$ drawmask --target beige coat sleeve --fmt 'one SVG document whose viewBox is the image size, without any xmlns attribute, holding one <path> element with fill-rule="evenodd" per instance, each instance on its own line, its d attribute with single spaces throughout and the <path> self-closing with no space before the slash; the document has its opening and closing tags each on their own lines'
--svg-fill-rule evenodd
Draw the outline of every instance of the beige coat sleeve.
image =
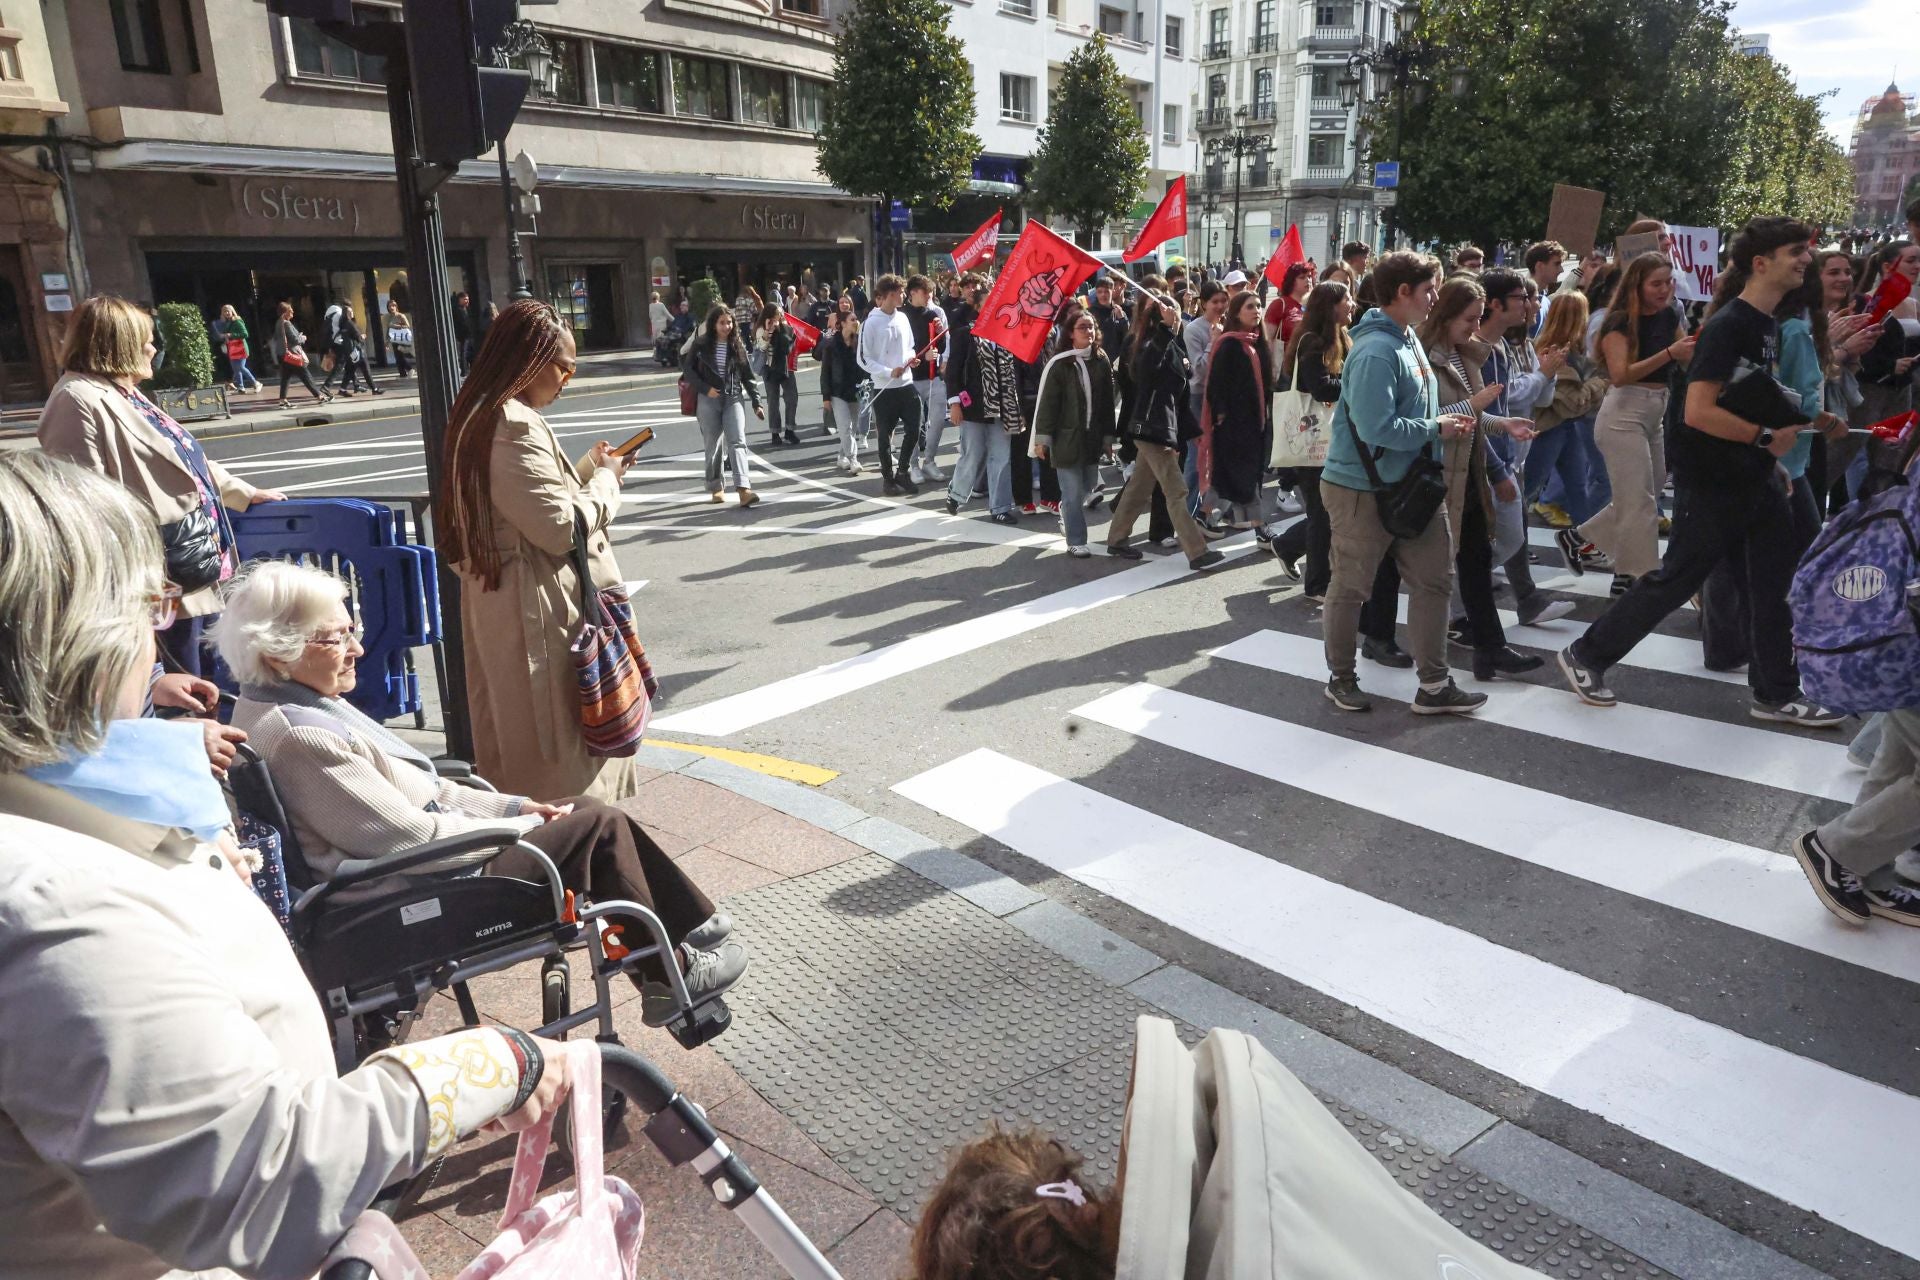
<svg viewBox="0 0 1920 1280">
<path fill-rule="evenodd" d="M 575 467 L 575 478 L 564 475 L 554 451 L 551 432 L 541 426 L 515 431 L 516 424 L 508 421 L 497 434 L 492 463 L 491 490 L 497 517 L 512 525 L 525 541 L 555 557 L 568 556 L 574 543 L 574 512 L 584 512 L 589 532 L 604 529 L 617 517 L 620 505 L 619 483 L 611 471 L 584 464 Z"/>
<path fill-rule="evenodd" d="M 517 817 L 526 797 L 484 790 L 466 785 L 451 779 L 442 779 L 434 799 L 441 807 L 469 816 L 495 819 Z"/>
<path fill-rule="evenodd" d="M 470 816 L 464 813 L 430 813 L 425 806 L 437 797 L 441 784 L 411 766 L 399 764 L 392 780 L 355 751 L 346 740 L 323 729 L 296 726 L 275 744 L 270 762 L 275 781 L 290 815 L 346 857 L 374 859 L 398 854 L 432 841 L 491 826 L 530 829 L 539 819 Z M 450 860 L 448 866 L 484 861 L 495 855 L 490 850 Z"/>
<path fill-rule="evenodd" d="M 234 475 L 209 457 L 207 463 L 211 477 L 216 486 L 223 504 L 231 511 L 245 511 L 251 506 L 256 490 L 254 486 Z"/>
<path fill-rule="evenodd" d="M 125 478 L 119 473 L 118 452 L 106 443 L 105 437 L 110 425 L 91 402 L 84 401 L 67 388 L 61 388 L 45 405 L 38 426 L 38 440 L 44 452 L 73 462 L 123 483 Z"/>
</svg>

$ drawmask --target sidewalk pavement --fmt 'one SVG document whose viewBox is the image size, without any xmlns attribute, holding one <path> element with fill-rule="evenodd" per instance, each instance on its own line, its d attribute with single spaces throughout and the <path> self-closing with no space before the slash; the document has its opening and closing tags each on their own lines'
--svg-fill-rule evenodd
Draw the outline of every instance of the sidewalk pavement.
<svg viewBox="0 0 1920 1280">
<path fill-rule="evenodd" d="M 1255 1035 L 1332 1107 L 1360 1143 L 1429 1206 L 1490 1246 L 1550 1277 L 1821 1280 L 1818 1273 L 1487 1112 L 1166 961 L 982 863 L 812 789 L 697 752 L 650 744 L 641 750 L 643 786 L 627 807 L 735 919 L 735 935 L 752 949 L 754 966 L 729 997 L 734 1023 L 716 1042 L 690 1053 L 640 1022 L 638 1001 L 627 995 L 614 1012 L 622 1041 L 655 1060 L 711 1117 L 731 1145 L 848 1280 L 892 1280 L 904 1274 L 910 1224 L 954 1147 L 994 1124 L 1039 1126 L 1078 1150 L 1102 1186 L 1115 1178 L 1136 1017 L 1170 1016 L 1190 1043 L 1214 1025 Z M 608 1149 L 608 1167 L 640 1191 L 649 1212 L 641 1276 L 692 1280 L 783 1275 L 688 1171 L 672 1172 L 630 1122 Z M 512 1141 L 473 1141 L 458 1149 L 402 1227 L 434 1275 L 453 1276 L 492 1235 L 511 1169 Z M 528 1027 L 539 1017 L 537 964 L 477 981 L 472 991 L 484 1017 Z M 450 998 L 437 996 L 422 1035 L 458 1024 Z M 548 1187 L 570 1174 L 553 1158 Z"/>
<path fill-rule="evenodd" d="M 263 382 L 261 391 L 228 396 L 232 417 L 191 423 L 195 436 L 204 441 L 290 427 L 345 423 L 417 413 L 420 403 L 415 379 L 399 379 L 391 369 L 375 370 L 376 384 L 383 393 L 377 396 L 362 392 L 321 405 L 296 383 L 289 391 L 291 408 L 279 409 L 277 378 L 271 386 Z M 588 353 L 579 358 L 580 373 L 568 388 L 573 395 L 602 393 L 672 384 L 678 377 L 678 370 L 658 366 L 649 349 Z M 13 441 L 32 440 L 36 429 L 38 408 L 9 409 L 0 419 L 0 448 Z"/>
</svg>

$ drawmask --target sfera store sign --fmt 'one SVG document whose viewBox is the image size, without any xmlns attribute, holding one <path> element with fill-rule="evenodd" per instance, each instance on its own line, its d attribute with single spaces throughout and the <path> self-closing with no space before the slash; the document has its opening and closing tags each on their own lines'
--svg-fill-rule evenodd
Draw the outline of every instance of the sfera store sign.
<svg viewBox="0 0 1920 1280">
<path fill-rule="evenodd" d="M 358 233 L 361 228 L 361 214 L 357 198 L 312 191 L 287 183 L 276 184 L 250 181 L 240 185 L 238 199 L 242 212 L 249 217 L 268 222 L 292 224 L 307 230 L 329 229 Z"/>
<path fill-rule="evenodd" d="M 806 230 L 806 213 L 799 211 L 786 210 L 771 204 L 747 204 L 742 206 L 742 227 L 749 230 L 764 232 L 783 232 L 795 234 L 804 234 Z"/>
</svg>

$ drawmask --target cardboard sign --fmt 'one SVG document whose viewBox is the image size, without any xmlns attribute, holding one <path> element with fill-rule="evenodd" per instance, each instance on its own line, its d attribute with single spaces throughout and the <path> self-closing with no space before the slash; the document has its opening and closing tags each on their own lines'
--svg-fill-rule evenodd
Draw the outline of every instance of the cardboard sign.
<svg viewBox="0 0 1920 1280">
<path fill-rule="evenodd" d="M 1674 265 L 1674 282 L 1677 297 L 1686 302 L 1702 302 L 1711 300 L 1717 282 L 1720 251 L 1719 229 L 1670 225 L 1666 238 L 1666 247 Z"/>
<path fill-rule="evenodd" d="M 1615 241 L 1615 260 L 1623 268 L 1636 258 L 1650 252 L 1655 253 L 1664 252 L 1662 237 L 1656 231 L 1631 235 L 1623 235 Z"/>
<path fill-rule="evenodd" d="M 1594 248 L 1606 197 L 1604 192 L 1555 183 L 1545 238 L 1564 245 L 1572 259 L 1582 258 Z"/>
</svg>

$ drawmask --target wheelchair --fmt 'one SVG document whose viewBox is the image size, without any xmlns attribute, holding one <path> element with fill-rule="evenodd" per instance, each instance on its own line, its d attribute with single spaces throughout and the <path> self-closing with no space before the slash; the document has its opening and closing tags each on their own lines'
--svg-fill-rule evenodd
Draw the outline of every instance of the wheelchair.
<svg viewBox="0 0 1920 1280">
<path fill-rule="evenodd" d="M 474 978 L 541 959 L 542 1024 L 532 1034 L 557 1039 L 592 1022 L 597 1042 L 619 1044 L 612 1020 L 611 984 L 651 957 L 660 957 L 677 1007 L 665 1028 L 684 1048 L 696 1048 L 727 1030 L 732 1015 L 721 995 L 693 1002 L 663 925 L 654 912 L 631 900 L 586 901 L 563 887 L 558 870 L 544 852 L 507 829 L 480 830 L 425 844 L 395 856 L 348 860 L 324 881 L 307 864 L 265 761 L 248 744 L 239 744 L 227 784 L 237 808 L 277 832 L 290 890 L 295 894 L 288 931 L 297 956 L 323 1005 L 331 1028 L 337 1069 L 344 1073 L 381 1048 L 405 1041 L 435 992 L 450 989 L 466 1026 L 481 1025 L 469 986 Z M 431 865 L 450 856 L 513 848 L 526 852 L 545 873 L 542 882 L 479 872 L 471 866 L 435 873 Z M 589 957 L 594 1000 L 576 1011 L 572 1006 L 572 973 L 565 953 L 583 947 Z M 602 937 L 600 922 L 611 915 L 639 921 L 650 940 L 633 947 Z M 436 761 L 435 775 L 492 790 L 465 764 Z M 618 1123 L 617 1102 L 607 1122 Z"/>
</svg>

